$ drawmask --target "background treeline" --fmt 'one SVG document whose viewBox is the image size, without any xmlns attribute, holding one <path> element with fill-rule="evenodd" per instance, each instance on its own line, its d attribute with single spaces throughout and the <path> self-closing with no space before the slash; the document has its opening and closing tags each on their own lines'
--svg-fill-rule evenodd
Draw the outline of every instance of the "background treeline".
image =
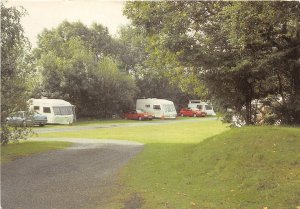
<svg viewBox="0 0 300 209">
<path fill-rule="evenodd" d="M 146 45 L 142 43 L 138 39 L 137 35 L 130 27 L 121 29 L 120 34 L 120 38 L 112 38 L 106 27 L 95 23 L 88 27 L 79 22 L 70 23 L 65 21 L 56 28 L 49 30 L 45 30 L 38 36 L 38 46 L 33 52 L 40 79 L 39 85 L 35 89 L 33 96 L 36 97 L 45 96 L 49 98 L 62 98 L 76 105 L 77 112 L 79 116 L 87 117 L 98 117 L 103 118 L 110 117 L 115 114 L 119 114 L 126 110 L 134 108 L 136 97 L 155 97 L 175 99 L 177 96 L 181 96 L 182 92 L 170 84 L 169 80 L 162 74 L 161 76 L 156 74 L 155 69 L 149 69 L 146 73 L 139 70 L 144 69 L 143 62 L 147 59 L 147 54 L 145 50 Z"/>
<path fill-rule="evenodd" d="M 277 121 L 286 124 L 300 123 L 300 2 L 211 2 L 179 1 L 169 1 L 167 2 L 127 2 L 124 12 L 132 21 L 133 25 L 143 31 L 145 36 L 152 41 L 151 54 L 152 59 L 165 58 L 164 55 L 169 54 L 178 62 L 177 67 L 171 67 L 172 73 L 180 79 L 190 79 L 189 85 L 194 82 L 203 91 L 198 91 L 202 98 L 207 97 L 223 108 L 231 108 L 236 116 L 240 116 L 247 124 L 254 124 L 258 122 L 256 117 L 258 109 L 261 105 L 267 106 L 268 120 L 263 121 L 271 124 Z"/>
<path fill-rule="evenodd" d="M 233 109 L 234 113 L 240 116 L 249 124 L 256 124 L 256 108 L 252 101 L 258 101 L 267 105 L 273 122 L 279 120 L 283 123 L 300 123 L 300 2 L 185 2 L 175 1 L 173 2 L 127 2 L 123 13 L 132 21 L 132 25 L 121 27 L 117 37 L 111 37 L 107 28 L 97 23 L 87 26 L 79 22 L 63 22 L 55 28 L 43 31 L 38 37 L 37 47 L 33 50 L 24 35 L 20 19 L 24 14 L 23 8 L 7 8 L 1 3 L 1 46 L 2 118 L 9 113 L 24 108 L 27 99 L 45 96 L 49 98 L 62 98 L 77 106 L 78 117 L 90 117 L 105 118 L 134 107 L 135 98 L 152 97 L 171 99 L 179 107 L 184 106 L 190 98 L 209 100 L 220 110 Z"/>
</svg>

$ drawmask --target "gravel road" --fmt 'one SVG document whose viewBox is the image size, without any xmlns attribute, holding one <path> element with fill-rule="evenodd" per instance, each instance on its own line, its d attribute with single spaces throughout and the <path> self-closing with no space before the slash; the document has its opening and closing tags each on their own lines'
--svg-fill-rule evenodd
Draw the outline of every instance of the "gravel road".
<svg viewBox="0 0 300 209">
<path fill-rule="evenodd" d="M 105 208 L 105 206 L 113 195 L 118 190 L 118 186 L 116 182 L 118 171 L 133 157 L 143 149 L 143 144 L 128 141 L 106 140 L 97 140 L 76 139 L 76 141 L 71 139 L 64 139 L 62 140 L 76 142 L 72 147 L 62 150 L 52 151 L 19 159 L 1 166 L 1 199 L 3 209 L 96 209 Z"/>
<path fill-rule="evenodd" d="M 1 166 L 1 199 L 2 209 L 106 209 L 106 205 L 110 202 L 114 193 L 118 192 L 117 178 L 118 172 L 126 163 L 143 149 L 143 144 L 135 142 L 112 140 L 74 139 L 70 138 L 35 138 L 30 140 L 69 141 L 74 143 L 72 147 L 62 150 L 52 151 L 19 159 Z M 192 119 L 187 121 L 181 120 L 169 120 L 153 122 L 148 122 L 116 124 L 63 127 L 53 127 L 37 129 L 35 131 L 39 133 L 58 132 L 88 130 L 103 128 L 128 127 L 136 126 L 155 125 L 174 123 L 199 122 L 199 119 Z M 128 209 L 139 208 L 143 201 L 138 198 L 138 196 L 134 196 L 131 201 L 125 202 L 124 208 Z M 200 120 L 215 120 L 215 118 L 204 118 Z"/>
</svg>

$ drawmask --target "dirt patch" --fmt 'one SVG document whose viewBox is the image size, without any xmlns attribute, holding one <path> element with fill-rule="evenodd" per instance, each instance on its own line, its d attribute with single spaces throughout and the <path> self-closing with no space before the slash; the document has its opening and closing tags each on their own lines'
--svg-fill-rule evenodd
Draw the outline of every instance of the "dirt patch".
<svg viewBox="0 0 300 209">
<path fill-rule="evenodd" d="M 132 195 L 129 200 L 126 201 L 123 208 L 121 209 L 138 209 L 142 208 L 142 207 L 144 203 L 145 202 L 143 198 L 142 198 L 136 193 Z"/>
</svg>

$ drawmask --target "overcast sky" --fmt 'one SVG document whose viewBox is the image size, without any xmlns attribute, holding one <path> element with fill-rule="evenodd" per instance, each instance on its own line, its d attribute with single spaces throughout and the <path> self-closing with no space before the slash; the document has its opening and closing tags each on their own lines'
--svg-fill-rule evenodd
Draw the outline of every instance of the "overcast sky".
<svg viewBox="0 0 300 209">
<path fill-rule="evenodd" d="M 27 10 L 28 14 L 22 18 L 21 22 L 24 28 L 26 36 L 29 38 L 33 46 L 36 47 L 37 35 L 42 32 L 44 28 L 50 29 L 55 27 L 63 21 L 67 20 L 72 22 L 76 21 L 80 21 L 89 26 L 94 22 L 100 23 L 104 26 L 108 27 L 110 34 L 116 35 L 119 26 L 124 25 L 129 23 L 129 21 L 122 13 L 122 9 L 124 5 L 124 1 L 118 0 L 104 1 L 106 0 L 8 0 L 7 6 L 23 6 Z"/>
</svg>

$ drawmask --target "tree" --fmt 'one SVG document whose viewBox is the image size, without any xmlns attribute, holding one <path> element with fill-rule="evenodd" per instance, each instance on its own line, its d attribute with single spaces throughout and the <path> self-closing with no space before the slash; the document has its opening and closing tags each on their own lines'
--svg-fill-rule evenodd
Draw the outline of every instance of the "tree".
<svg viewBox="0 0 300 209">
<path fill-rule="evenodd" d="M 7 144 L 10 140 L 15 141 L 22 139 L 26 139 L 26 137 L 30 132 L 30 130 L 23 128 L 12 128 L 7 126 L 5 119 L 10 113 L 20 110 L 26 110 L 27 106 L 26 102 L 30 91 L 30 85 L 32 77 L 34 73 L 31 68 L 31 60 L 28 54 L 30 48 L 28 40 L 24 35 L 23 29 L 20 23 L 21 17 L 25 14 L 25 10 L 21 8 L 17 9 L 14 7 L 5 7 L 1 2 L 1 130 L 1 144 Z"/>
<path fill-rule="evenodd" d="M 232 107 L 243 116 L 247 124 L 255 123 L 255 110 L 252 105 L 254 100 L 262 100 L 269 96 L 276 97 L 280 94 L 288 108 L 288 113 L 280 116 L 288 116 L 281 121 L 291 123 L 299 123 L 299 66 L 298 62 L 299 56 L 299 2 L 294 2 L 127 2 L 124 13 L 132 20 L 133 24 L 143 29 L 148 37 L 159 36 L 159 42 L 163 44 L 158 50 L 163 46 L 175 54 L 180 64 L 197 75 L 199 81 L 206 86 L 208 95 L 224 107 Z"/>
<path fill-rule="evenodd" d="M 262 86 L 258 93 L 260 97 L 265 97 L 268 95 L 275 95 L 275 99 L 278 94 L 282 100 L 279 106 L 281 110 L 281 119 L 286 123 L 296 123 L 300 124 L 300 64 L 299 60 L 300 56 L 300 6 L 299 2 L 262 2 L 260 3 L 249 2 L 245 3 L 236 3 L 233 5 L 225 8 L 222 15 L 226 21 L 224 27 L 231 45 L 236 46 L 252 55 L 254 65 L 252 71 L 260 72 L 261 77 L 257 80 L 257 85 Z M 253 12 L 258 15 L 252 15 Z M 227 22 L 231 19 L 231 23 Z"/>
<path fill-rule="evenodd" d="M 167 50 L 163 50 L 163 48 L 157 49 L 160 45 L 157 41 L 157 37 L 145 37 L 144 31 L 137 27 L 128 26 L 121 28 L 119 41 L 123 47 L 123 51 L 121 58 L 121 62 L 125 65 L 127 70 L 134 78 L 138 89 L 137 98 L 142 98 L 146 97 L 153 98 L 161 98 L 170 99 L 180 106 L 185 106 L 191 96 L 195 93 L 190 91 L 187 93 L 183 91 L 183 85 L 177 85 L 182 80 L 178 79 L 174 82 L 169 78 L 171 73 L 174 73 L 174 70 L 181 70 L 182 68 L 174 56 L 174 54 Z"/>
<path fill-rule="evenodd" d="M 135 92 L 135 85 L 130 76 L 123 71 L 119 69 L 116 59 L 117 55 L 113 53 L 113 41 L 104 27 L 94 24 L 89 28 L 80 23 L 72 23 L 64 22 L 56 28 L 50 31 L 45 30 L 39 37 L 38 47 L 35 52 L 42 79 L 40 92 L 44 96 L 51 98 L 61 98 L 69 101 L 76 106 L 77 112 L 79 116 L 97 117 L 110 117 L 114 114 L 118 113 L 132 103 Z"/>
</svg>

